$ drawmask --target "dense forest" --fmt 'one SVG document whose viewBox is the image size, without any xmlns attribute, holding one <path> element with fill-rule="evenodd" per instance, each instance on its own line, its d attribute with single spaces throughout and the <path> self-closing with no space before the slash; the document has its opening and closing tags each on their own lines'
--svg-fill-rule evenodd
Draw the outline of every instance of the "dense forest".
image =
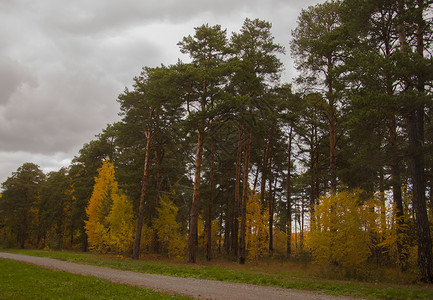
<svg viewBox="0 0 433 300">
<path fill-rule="evenodd" d="M 45 174 L 34 163 L 25 163 L 3 183 L 0 201 L 0 244 L 6 247 L 68 249 L 120 254 L 136 258 L 149 252 L 196 263 L 197 258 L 210 260 L 218 256 L 243 262 L 259 260 L 263 256 L 285 259 L 298 255 L 310 255 L 316 263 L 336 265 L 349 272 L 366 263 L 406 269 L 417 266 L 421 281 L 433 282 L 432 234 L 433 228 L 433 118 L 432 0 L 347 0 L 325 2 L 302 10 L 292 35 L 290 52 L 300 74 L 293 83 L 282 83 L 281 75 L 285 49 L 274 41 L 269 21 L 246 19 L 238 32 L 230 34 L 219 25 L 202 25 L 178 43 L 181 52 L 190 56 L 191 61 L 153 68 L 147 67 L 134 80 L 134 85 L 118 96 L 121 121 L 109 125 L 93 140 L 85 144 L 68 167 Z"/>
</svg>

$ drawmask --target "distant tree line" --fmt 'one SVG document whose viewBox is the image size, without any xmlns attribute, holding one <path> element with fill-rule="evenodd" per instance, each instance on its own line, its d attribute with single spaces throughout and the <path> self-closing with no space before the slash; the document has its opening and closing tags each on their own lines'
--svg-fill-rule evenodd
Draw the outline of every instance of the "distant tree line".
<svg viewBox="0 0 433 300">
<path fill-rule="evenodd" d="M 121 121 L 107 126 L 95 139 L 84 145 L 69 167 L 45 174 L 33 163 L 25 163 L 2 184 L 3 195 L 0 199 L 0 242 L 8 246 L 92 249 L 96 251 L 121 253 L 137 259 L 141 253 L 160 253 L 194 262 L 199 254 L 209 260 L 220 254 L 244 263 L 248 259 L 256 260 L 263 256 L 289 256 L 308 251 L 319 263 L 340 265 L 350 271 L 365 262 L 398 266 L 404 270 L 416 260 L 422 281 L 432 282 L 433 161 L 432 94 L 433 65 L 432 56 L 432 2 L 425 0 L 346 0 L 325 2 L 302 10 L 291 43 L 291 52 L 300 75 L 293 84 L 281 83 L 283 48 L 275 42 L 268 21 L 246 19 L 240 31 L 229 35 L 220 25 L 195 27 L 195 33 L 179 42 L 180 51 L 189 55 L 191 62 L 153 68 L 145 67 L 131 89 L 126 89 L 119 97 Z"/>
</svg>

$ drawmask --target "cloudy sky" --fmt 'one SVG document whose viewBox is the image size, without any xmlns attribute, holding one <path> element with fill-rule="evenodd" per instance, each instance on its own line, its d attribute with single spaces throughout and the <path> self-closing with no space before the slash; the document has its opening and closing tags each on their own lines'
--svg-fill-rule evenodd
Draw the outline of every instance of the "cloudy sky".
<svg viewBox="0 0 433 300">
<path fill-rule="evenodd" d="M 221 0 L 217 1 L 199 0 L 104 0 L 0 0 L 0 183 L 4 181 L 25 162 L 37 163 L 46 173 L 68 165 L 84 143 L 88 142 L 108 124 L 118 120 L 119 107 L 116 98 L 140 71 L 142 67 L 175 64 L 179 58 L 187 62 L 189 58 L 181 54 L 177 44 L 183 37 L 194 33 L 194 28 L 206 23 L 210 25 L 219 24 L 230 32 L 239 31 L 245 18 L 259 18 L 272 23 L 275 41 L 285 47 L 288 54 L 282 58 L 285 66 L 284 79 L 289 82 L 295 74 L 288 50 L 291 30 L 295 28 L 297 18 L 302 8 L 324 1 L 316 0 Z"/>
</svg>

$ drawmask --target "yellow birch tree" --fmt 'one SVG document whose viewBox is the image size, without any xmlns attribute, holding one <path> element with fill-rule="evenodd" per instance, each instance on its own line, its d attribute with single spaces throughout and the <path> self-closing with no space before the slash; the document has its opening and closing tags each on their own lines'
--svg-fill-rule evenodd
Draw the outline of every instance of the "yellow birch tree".
<svg viewBox="0 0 433 300">
<path fill-rule="evenodd" d="M 348 270 L 354 270 L 358 266 L 365 262 L 370 254 L 370 237 L 368 227 L 380 218 L 372 207 L 370 201 L 363 200 L 361 196 L 362 190 L 346 191 L 348 190 L 320 197 L 319 202 L 315 209 L 315 217 L 313 229 L 309 235 L 309 244 L 312 248 L 313 254 L 317 263 L 323 264 L 336 264 Z"/>
<path fill-rule="evenodd" d="M 98 175 L 95 179 L 95 183 L 90 201 L 86 211 L 88 218 L 85 227 L 88 237 L 89 249 L 93 251 L 105 253 L 109 252 L 120 253 L 124 253 L 129 251 L 132 245 L 133 237 L 134 224 L 132 207 L 125 195 L 119 191 L 117 182 L 115 179 L 115 173 L 113 164 L 108 161 L 104 161 L 102 166 L 98 171 Z"/>
<path fill-rule="evenodd" d="M 112 195 L 113 200 L 113 204 L 110 213 L 108 217 L 108 221 L 110 229 L 109 236 L 109 243 L 113 252 L 124 254 L 128 253 L 132 251 L 132 247 L 135 235 L 134 226 L 134 218 L 133 209 L 126 196 L 120 193 Z"/>
<path fill-rule="evenodd" d="M 172 201 L 168 195 L 162 195 L 160 202 L 160 206 L 161 207 L 157 208 L 158 216 L 154 221 L 153 226 L 157 233 L 158 240 L 160 243 L 163 250 L 167 253 L 169 257 L 179 258 L 185 255 L 186 242 L 180 233 L 180 224 L 176 221 L 176 217 L 179 209 Z"/>
<path fill-rule="evenodd" d="M 264 209 L 260 203 L 259 195 L 251 192 L 248 198 L 246 210 L 247 210 L 246 217 L 246 249 L 248 252 L 247 257 L 249 260 L 253 260 L 257 261 L 263 254 L 266 250 L 268 245 L 267 242 L 267 226 L 269 218 L 268 212 Z"/>
</svg>

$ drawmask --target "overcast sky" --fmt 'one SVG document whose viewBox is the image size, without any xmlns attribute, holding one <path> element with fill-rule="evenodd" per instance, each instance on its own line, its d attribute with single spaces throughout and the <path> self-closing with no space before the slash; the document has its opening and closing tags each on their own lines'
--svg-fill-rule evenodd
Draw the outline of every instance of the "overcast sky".
<svg viewBox="0 0 433 300">
<path fill-rule="evenodd" d="M 104 0 L 0 0 L 0 183 L 4 181 L 25 162 L 37 163 L 44 172 L 56 170 L 63 166 L 68 166 L 80 148 L 109 124 L 118 120 L 119 107 L 116 99 L 126 86 L 130 86 L 134 76 L 139 75 L 142 67 L 175 64 L 179 58 L 187 62 L 189 58 L 181 54 L 177 44 L 183 37 L 194 33 L 194 27 L 207 23 L 211 25 L 219 24 L 230 32 L 239 31 L 245 18 L 257 18 L 272 22 L 275 41 L 285 47 L 287 54 L 282 59 L 285 66 L 284 79 L 289 82 L 295 75 L 289 53 L 290 32 L 296 25 L 296 21 L 301 9 L 324 1 L 312 0 L 221 0 L 217 1 L 199 0 Z"/>
</svg>

